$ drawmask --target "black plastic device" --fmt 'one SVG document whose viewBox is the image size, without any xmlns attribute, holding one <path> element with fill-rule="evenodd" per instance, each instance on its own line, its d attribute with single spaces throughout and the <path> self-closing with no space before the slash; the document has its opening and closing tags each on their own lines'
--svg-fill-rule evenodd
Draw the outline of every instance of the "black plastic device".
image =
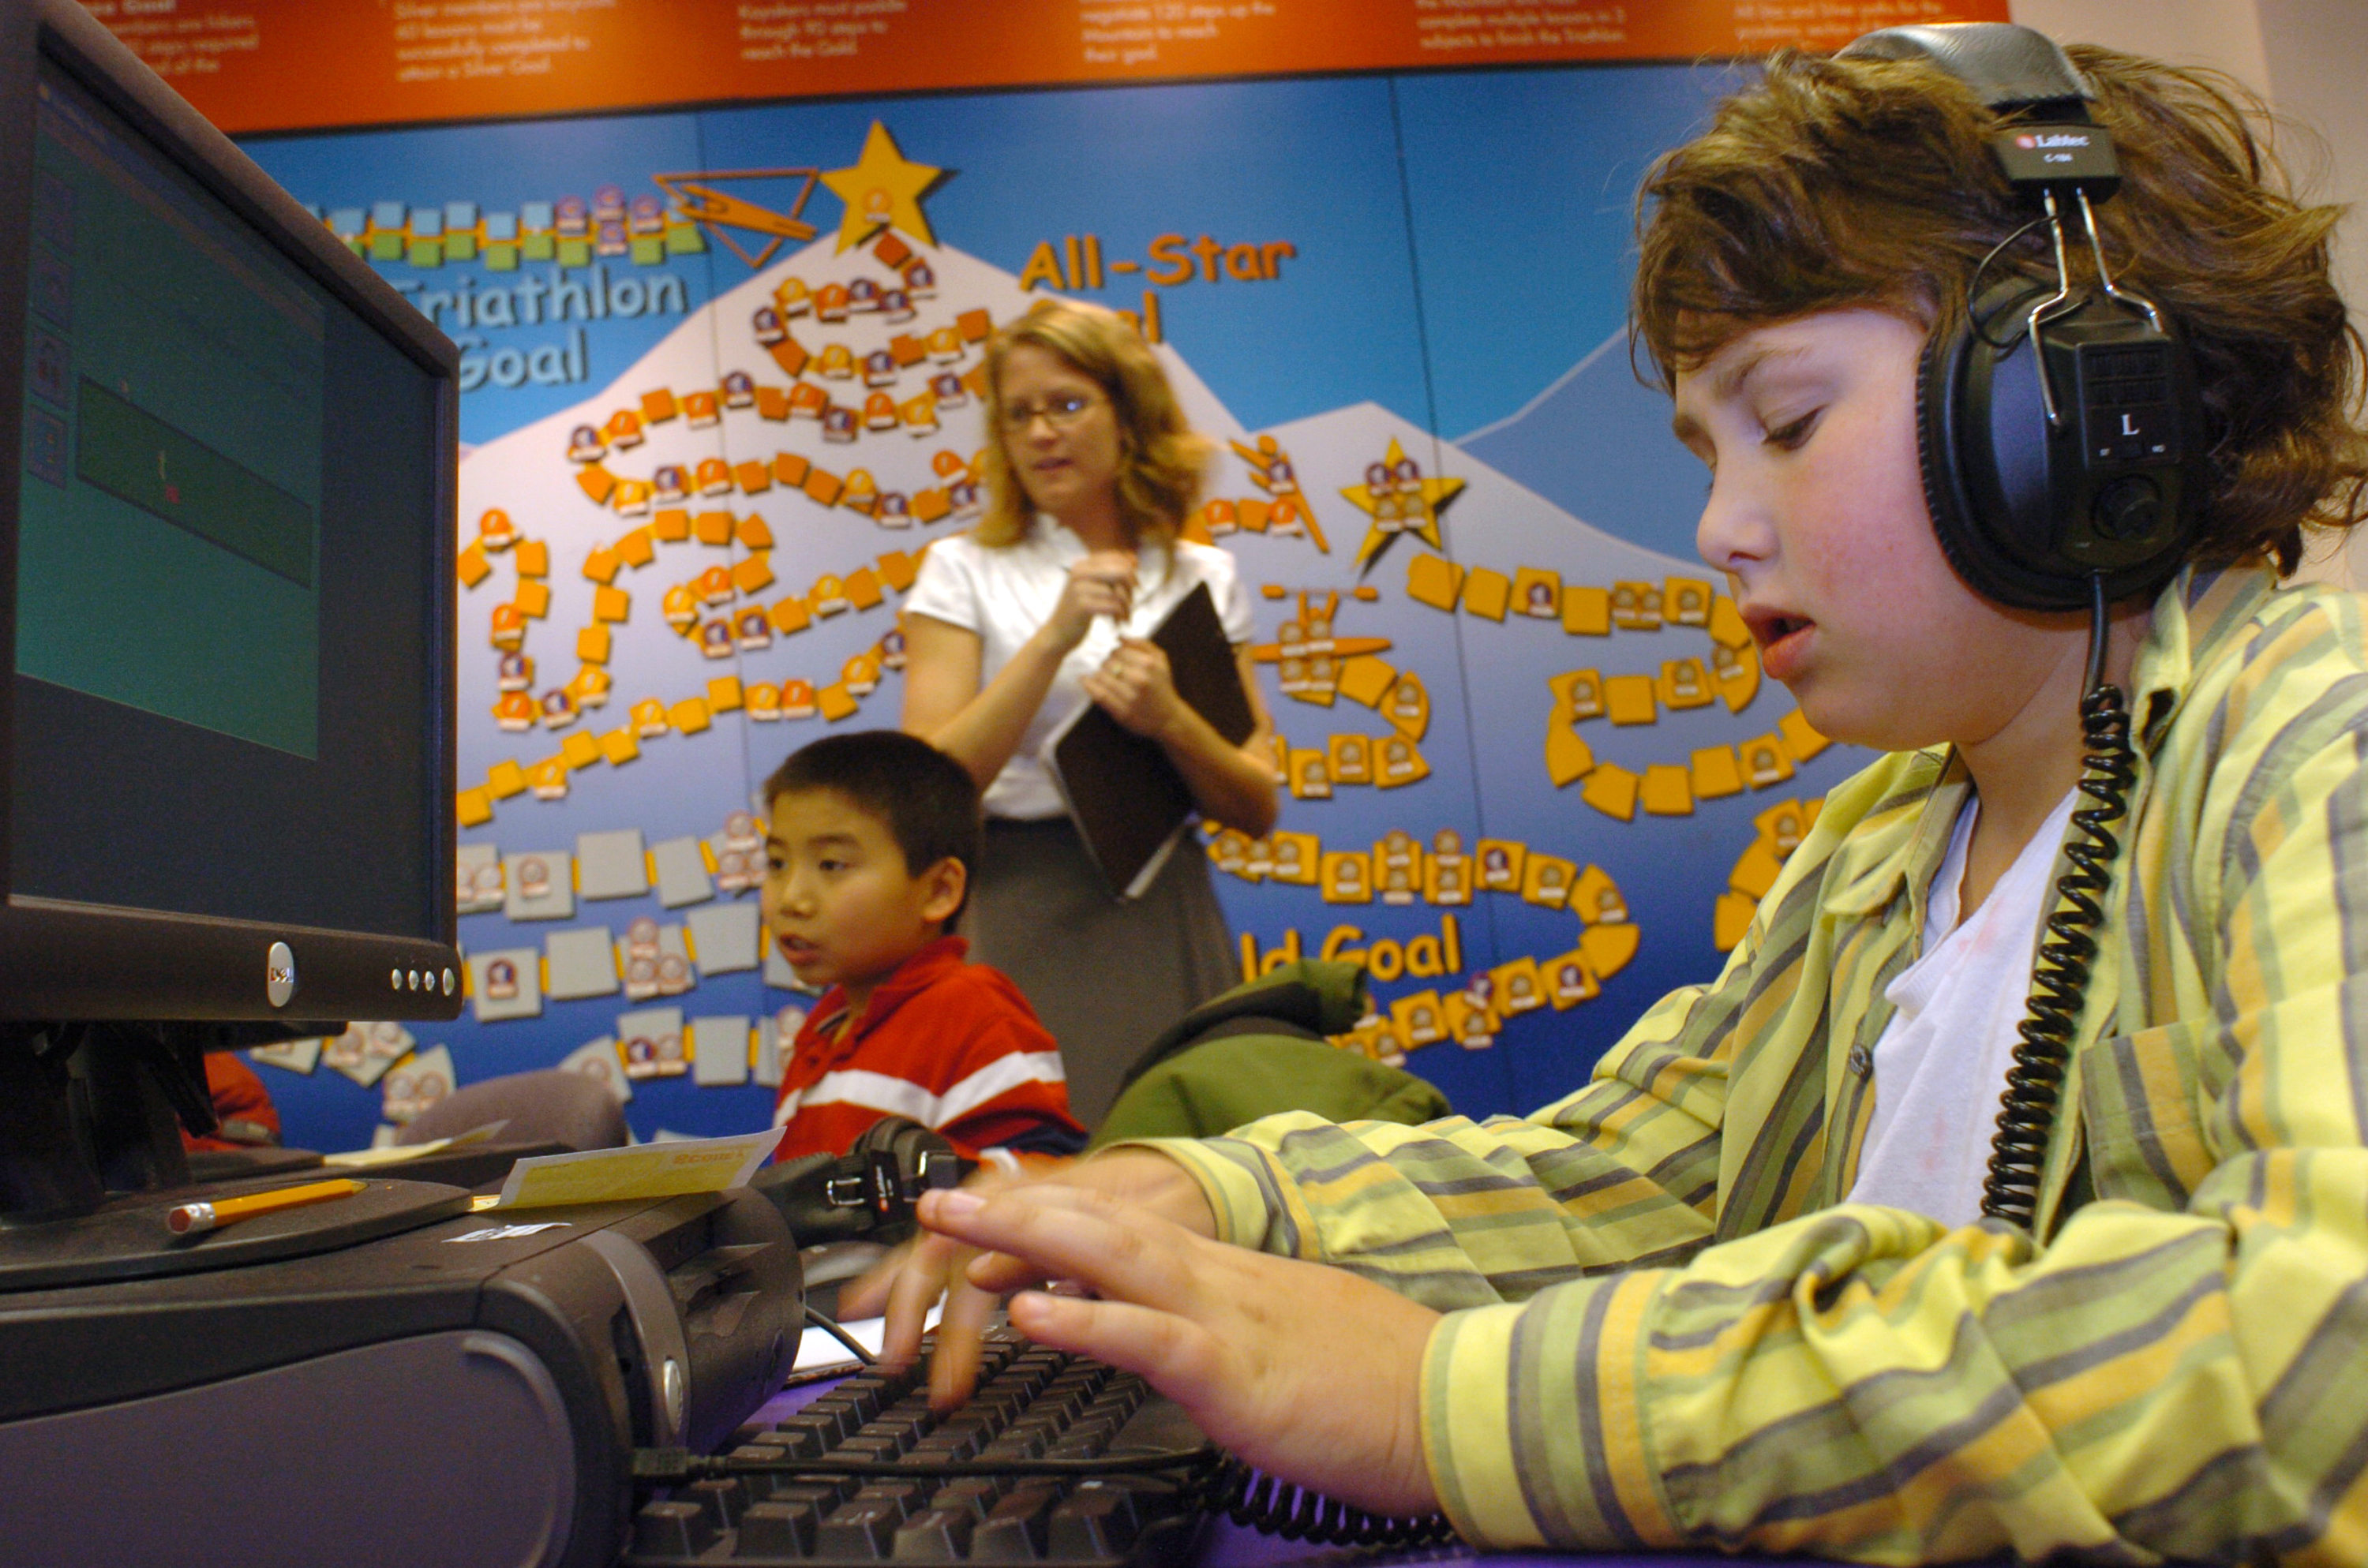
<svg viewBox="0 0 2368 1568">
<path fill-rule="evenodd" d="M 607 1568 L 631 1540 L 633 1453 L 657 1444 L 714 1450 L 783 1382 L 803 1330 L 798 1254 L 775 1209 L 752 1191 L 538 1210 L 469 1212 L 467 1193 L 427 1184 L 375 1180 L 353 1203 L 430 1199 L 438 1211 L 384 1239 L 323 1253 L 295 1226 L 312 1209 L 250 1220 L 220 1233 L 294 1247 L 284 1256 L 161 1278 L 0 1291 L 0 1463 L 13 1494 L 0 1518 L 0 1562 L 70 1568 L 154 1562 L 236 1568 L 263 1563 L 336 1563 L 366 1568 Z"/>
<path fill-rule="evenodd" d="M 0 696 L 0 1253 L 51 1245 L 26 1228 L 187 1179 L 178 1132 L 211 1131 L 201 1053 L 310 1032 L 346 1018 L 446 1019 L 461 1008 L 453 906 L 452 600 L 458 355 L 451 344 L 72 0 L 0 0 L 0 642 L 13 656 Z"/>
<path fill-rule="evenodd" d="M 976 1168 L 976 1163 L 960 1156 L 940 1132 L 905 1118 L 885 1115 L 864 1131 L 845 1155 L 812 1154 L 779 1163 L 759 1173 L 751 1184 L 776 1205 L 802 1247 L 860 1240 L 893 1244 L 913 1233 L 913 1206 L 926 1190 L 956 1187 Z"/>
</svg>

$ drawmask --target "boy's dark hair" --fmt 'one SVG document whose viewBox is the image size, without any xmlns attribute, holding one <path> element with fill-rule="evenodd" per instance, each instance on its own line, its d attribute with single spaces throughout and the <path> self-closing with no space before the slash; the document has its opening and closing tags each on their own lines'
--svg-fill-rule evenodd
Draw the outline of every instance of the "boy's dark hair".
<svg viewBox="0 0 2368 1568">
<path fill-rule="evenodd" d="M 763 795 L 768 811 L 781 794 L 831 790 L 885 825 L 900 848 L 908 875 L 916 876 L 947 858 L 960 861 L 970 877 L 976 874 L 981 841 L 979 790 L 968 771 L 951 757 L 913 735 L 891 729 L 831 734 L 804 746 L 787 758 L 764 783 Z M 944 924 L 951 930 L 970 899 L 967 883 L 962 903 Z"/>
<path fill-rule="evenodd" d="M 1968 286 L 1986 255 L 2029 222 L 2033 212 L 2008 184 L 1987 142 L 2001 122 L 1966 85 L 1930 64 L 1778 52 L 1758 85 L 1725 101 L 1707 132 L 1657 161 L 1639 195 L 1640 250 L 1631 326 L 1666 385 L 1754 326 L 1853 305 L 1888 309 L 1945 332 L 1964 317 Z M 2255 127 L 2269 118 L 2260 101 L 2226 77 L 2077 44 L 2066 51 L 2098 94 L 2090 109 L 2114 140 L 2124 178 L 2119 195 L 2096 209 L 2114 280 L 2163 307 L 2192 347 L 2203 393 L 2209 473 L 2192 558 L 2216 562 L 2267 557 L 2290 573 L 2301 559 L 2304 524 L 2346 528 L 2368 515 L 2368 442 L 2357 426 L 2363 347 L 2328 277 L 2330 239 L 2342 209 L 2296 200 L 2284 167 Z M 2044 224 L 2007 244 L 1987 277 L 2014 270 L 2052 279 L 2054 265 Z M 2074 222 L 2074 287 L 2094 281 Z"/>
</svg>

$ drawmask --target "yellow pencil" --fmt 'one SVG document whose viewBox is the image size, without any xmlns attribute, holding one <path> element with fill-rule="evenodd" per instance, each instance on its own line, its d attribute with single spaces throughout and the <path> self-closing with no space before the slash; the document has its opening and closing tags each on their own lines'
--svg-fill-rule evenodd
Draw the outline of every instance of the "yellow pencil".
<svg viewBox="0 0 2368 1568">
<path fill-rule="evenodd" d="M 345 1177 L 217 1200 L 179 1205 L 166 1212 L 167 1227 L 176 1234 L 201 1233 L 247 1218 L 347 1197 L 364 1190 L 366 1182 Z"/>
</svg>

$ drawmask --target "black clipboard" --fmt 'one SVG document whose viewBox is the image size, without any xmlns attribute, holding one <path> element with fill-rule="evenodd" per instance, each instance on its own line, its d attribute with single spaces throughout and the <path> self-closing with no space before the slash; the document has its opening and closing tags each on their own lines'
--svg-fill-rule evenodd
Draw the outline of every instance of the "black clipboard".
<svg viewBox="0 0 2368 1568">
<path fill-rule="evenodd" d="M 1133 899 L 1149 887 L 1187 827 L 1195 808 L 1184 778 L 1159 744 L 1131 733 L 1095 703 L 1087 702 L 1046 744 L 1052 774 L 1087 846 L 1117 898 Z M 1177 692 L 1227 744 L 1239 746 L 1256 731 L 1256 721 L 1233 650 L 1206 584 L 1200 584 L 1173 608 L 1148 638 L 1166 652 Z"/>
</svg>

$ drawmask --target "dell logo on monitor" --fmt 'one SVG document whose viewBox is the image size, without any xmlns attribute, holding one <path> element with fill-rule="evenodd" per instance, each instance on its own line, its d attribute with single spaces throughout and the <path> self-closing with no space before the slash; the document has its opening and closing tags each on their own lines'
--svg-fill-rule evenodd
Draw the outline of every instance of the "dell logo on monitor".
<svg viewBox="0 0 2368 1568">
<path fill-rule="evenodd" d="M 292 997 L 296 987 L 296 965 L 292 951 L 285 942 L 273 942 L 267 956 L 267 998 L 274 1007 L 285 1006 Z"/>
</svg>

